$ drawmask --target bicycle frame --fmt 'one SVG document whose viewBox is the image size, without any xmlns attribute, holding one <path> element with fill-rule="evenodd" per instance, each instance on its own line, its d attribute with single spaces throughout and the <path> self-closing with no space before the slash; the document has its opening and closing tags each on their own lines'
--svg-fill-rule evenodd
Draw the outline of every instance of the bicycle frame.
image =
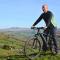
<svg viewBox="0 0 60 60">
<path fill-rule="evenodd" d="M 45 42 L 46 44 L 45 38 L 43 38 L 43 36 L 44 32 L 42 34 L 40 30 L 40 29 L 44 31 L 45 30 L 45 28 L 43 27 L 38 27 L 40 28 L 33 27 L 35 28 L 32 28 L 37 30 L 37 32 L 34 36 L 36 39 L 39 35 L 39 38 L 40 36 L 44 44 Z M 45 35 L 46 35 L 46 34 L 45 33 Z"/>
</svg>

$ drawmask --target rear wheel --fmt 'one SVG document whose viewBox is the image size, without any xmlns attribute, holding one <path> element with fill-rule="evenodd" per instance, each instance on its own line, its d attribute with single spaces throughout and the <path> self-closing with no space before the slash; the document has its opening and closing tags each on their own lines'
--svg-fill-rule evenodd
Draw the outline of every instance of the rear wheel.
<svg viewBox="0 0 60 60">
<path fill-rule="evenodd" d="M 33 38 L 25 42 L 25 54 L 29 59 L 33 59 L 39 56 L 41 49 L 41 45 L 40 41 L 36 38 Z"/>
<path fill-rule="evenodd" d="M 52 54 L 56 54 L 57 53 L 57 49 L 56 42 L 55 43 L 51 37 L 48 38 L 50 38 L 49 41 L 49 47 L 50 49 Z"/>
</svg>

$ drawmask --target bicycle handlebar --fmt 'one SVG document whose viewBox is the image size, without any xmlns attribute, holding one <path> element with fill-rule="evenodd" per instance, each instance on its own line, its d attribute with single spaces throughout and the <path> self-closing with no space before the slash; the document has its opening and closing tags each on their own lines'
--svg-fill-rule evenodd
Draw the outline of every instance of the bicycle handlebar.
<svg viewBox="0 0 60 60">
<path fill-rule="evenodd" d="M 35 29 L 40 30 L 41 29 L 45 30 L 47 28 L 43 27 L 33 27 L 30 29 Z"/>
</svg>

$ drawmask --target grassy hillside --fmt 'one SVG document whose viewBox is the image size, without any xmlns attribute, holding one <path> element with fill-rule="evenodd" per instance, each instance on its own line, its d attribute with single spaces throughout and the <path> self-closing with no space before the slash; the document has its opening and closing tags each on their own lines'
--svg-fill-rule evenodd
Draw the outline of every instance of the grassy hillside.
<svg viewBox="0 0 60 60">
<path fill-rule="evenodd" d="M 0 58 L 2 60 L 3 57 L 6 57 L 7 60 L 7 56 L 23 55 L 23 46 L 24 46 L 24 42 L 19 39 L 15 38 L 3 33 L 0 33 Z M 5 58 L 4 58 L 5 59 Z"/>
<path fill-rule="evenodd" d="M 30 60 L 25 56 L 24 55 L 24 50 L 23 52 L 24 48 L 25 41 L 31 37 L 32 37 L 32 36 L 34 33 L 35 32 L 27 29 L 26 31 L 26 29 L 22 30 L 18 31 L 20 30 L 17 31 L 16 29 L 14 32 L 14 28 L 12 32 L 12 30 L 8 31 L 10 30 L 6 31 L 7 30 L 3 31 L 0 31 L 0 60 Z M 41 56 L 33 60 L 54 60 L 52 59 L 56 60 L 60 60 L 60 54 L 59 54 L 55 56 L 48 55 L 44 56 Z M 57 40 L 59 41 L 59 45 L 60 48 L 60 43 L 59 39 L 60 41 L 60 35 Z"/>
</svg>

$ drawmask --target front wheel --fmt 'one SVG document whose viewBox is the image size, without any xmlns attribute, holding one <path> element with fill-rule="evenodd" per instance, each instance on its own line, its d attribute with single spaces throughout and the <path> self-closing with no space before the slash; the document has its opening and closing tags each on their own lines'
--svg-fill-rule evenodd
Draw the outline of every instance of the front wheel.
<svg viewBox="0 0 60 60">
<path fill-rule="evenodd" d="M 39 57 L 39 53 L 41 49 L 41 45 L 40 41 L 36 38 L 32 38 L 32 39 L 26 41 L 25 43 L 25 47 L 24 48 L 25 54 L 29 59 L 33 59 L 37 57 L 38 55 Z"/>
</svg>

